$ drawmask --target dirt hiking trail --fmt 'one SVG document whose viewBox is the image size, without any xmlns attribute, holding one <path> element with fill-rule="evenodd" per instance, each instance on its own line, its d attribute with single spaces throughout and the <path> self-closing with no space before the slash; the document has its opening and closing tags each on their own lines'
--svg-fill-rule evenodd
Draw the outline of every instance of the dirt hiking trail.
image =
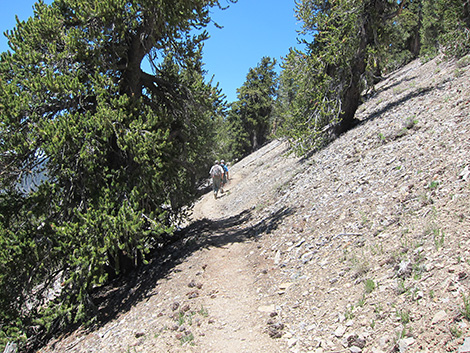
<svg viewBox="0 0 470 353">
<path fill-rule="evenodd" d="M 151 281 L 151 276 L 158 278 L 153 286 L 145 286 L 146 295 L 126 312 L 119 313 L 115 319 L 92 332 L 79 331 L 67 337 L 61 337 L 40 352 L 232 352 L 273 353 L 286 351 L 282 340 L 271 338 L 279 334 L 277 328 L 284 326 L 276 321 L 276 309 L 264 292 L 265 282 L 270 265 L 259 253 L 257 238 L 268 226 L 273 227 L 283 215 L 279 212 L 270 219 L 255 220 L 256 208 L 269 200 L 273 180 L 282 183 L 292 175 L 292 167 L 297 163 L 297 159 L 284 156 L 288 146 L 284 143 L 274 142 L 230 168 L 230 181 L 215 200 L 212 192 L 207 193 L 195 204 L 192 217 L 192 224 L 182 240 L 178 242 L 169 250 L 171 259 L 180 257 L 175 266 L 166 272 L 159 268 L 146 271 L 146 281 Z M 130 287 L 129 292 L 137 291 L 136 287 Z M 184 255 L 180 252 L 182 248 L 186 249 Z M 123 301 L 129 300 L 131 293 Z M 265 168 L 268 161 L 271 167 Z"/>
<path fill-rule="evenodd" d="M 117 280 L 93 295 L 93 301 L 99 308 L 100 324 L 87 331 L 79 330 L 51 341 L 40 353 L 64 352 L 149 353 L 157 352 L 230 353 L 339 353 L 470 353 L 470 86 L 470 57 L 451 62 L 439 57 L 425 63 L 415 60 L 381 81 L 355 114 L 362 123 L 321 150 L 301 159 L 288 154 L 287 143 L 274 141 L 230 167 L 230 184 L 216 201 L 210 191 L 194 204 L 191 223 L 175 235 L 173 243 L 155 252 L 149 264 L 131 276 Z"/>
</svg>

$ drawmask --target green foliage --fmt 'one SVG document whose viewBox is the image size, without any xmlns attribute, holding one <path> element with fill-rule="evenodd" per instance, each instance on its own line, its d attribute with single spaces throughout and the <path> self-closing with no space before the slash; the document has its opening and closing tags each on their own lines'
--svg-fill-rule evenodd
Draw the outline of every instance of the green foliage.
<svg viewBox="0 0 470 353">
<path fill-rule="evenodd" d="M 185 210 L 195 197 L 197 180 L 206 176 L 214 141 L 214 126 L 222 107 L 220 91 L 204 80 L 201 52 L 207 32 L 190 32 L 194 28 L 203 28 L 209 21 L 209 8 L 220 4 L 214 0 L 185 0 L 131 1 L 93 0 L 85 2 L 58 0 L 49 5 L 37 2 L 34 16 L 7 34 L 12 51 L 0 54 L 0 163 L 2 170 L 0 183 L 0 344 L 23 337 L 29 325 L 37 325 L 48 332 L 67 324 L 85 322 L 96 313 L 90 294 L 92 289 L 105 283 L 109 276 L 125 272 L 145 261 L 146 253 L 172 234 L 174 226 L 185 216 Z M 141 65 L 145 57 L 151 61 L 153 74 L 142 71 Z"/>
<path fill-rule="evenodd" d="M 422 44 L 422 55 L 426 55 L 431 56 L 437 54 L 441 46 L 449 56 L 463 57 L 470 52 L 470 10 L 468 1 L 462 0 L 423 0 L 423 15 L 421 32 Z"/>
<path fill-rule="evenodd" d="M 387 73 L 396 70 L 418 56 L 421 48 L 420 37 L 419 31 L 421 27 L 421 23 L 420 19 L 422 10 L 421 0 L 413 1 L 402 1 L 403 6 L 398 8 L 396 15 L 392 17 L 392 11 L 388 16 L 393 18 L 386 22 L 381 30 L 381 43 L 376 50 L 378 53 L 374 59 L 381 64 L 381 71 L 376 74 Z"/>
<path fill-rule="evenodd" d="M 299 20 L 303 22 L 303 36 L 313 35 L 313 41 L 303 40 L 307 48 L 305 52 L 292 50 L 284 61 L 280 81 L 281 82 L 279 108 L 281 124 L 280 134 L 289 138 L 297 150 L 302 153 L 321 146 L 331 138 L 325 133 L 332 132 L 336 136 L 357 125 L 354 115 L 360 103 L 362 91 L 380 76 L 383 64 L 383 57 L 391 46 L 392 34 L 391 23 L 399 6 L 397 2 L 381 1 L 334 1 L 304 0 L 297 2 L 296 12 Z"/>
<path fill-rule="evenodd" d="M 367 279 L 365 283 L 365 292 L 368 294 L 372 293 L 374 291 L 376 287 L 375 282 L 371 279 Z"/>
<path fill-rule="evenodd" d="M 396 69 L 418 55 L 432 56 L 443 48 L 446 54 L 460 57 L 469 54 L 469 2 L 462 0 L 361 1 L 357 0 L 300 0 L 296 2 L 296 16 L 303 24 L 304 50 L 291 50 L 283 61 L 280 77 L 275 72 L 276 61 L 265 56 L 256 68 L 250 69 L 236 100 L 227 112 L 220 88 L 205 80 L 202 58 L 202 45 L 208 34 L 202 30 L 210 21 L 209 8 L 220 5 L 218 0 L 122 0 L 56 0 L 50 5 L 37 2 L 34 17 L 6 32 L 11 50 L 0 55 L 0 292 L 0 350 L 7 341 L 25 342 L 27 329 L 34 326 L 47 333 L 68 324 L 87 322 L 96 312 L 90 292 L 107 281 L 110 276 L 125 272 L 144 262 L 149 251 L 172 235 L 174 226 L 186 216 L 187 206 L 195 199 L 197 182 L 207 176 L 207 169 L 214 158 L 234 159 L 246 155 L 265 143 L 274 134 L 288 138 L 298 153 L 305 153 L 321 146 L 358 123 L 354 116 L 362 98 L 361 94 L 378 82 L 384 72 Z M 144 60 L 149 60 L 152 72 L 144 72 L 141 67 Z M 444 235 L 436 238 L 442 247 Z M 372 280 L 366 290 L 374 290 Z"/>
<path fill-rule="evenodd" d="M 301 0 L 296 2 L 296 16 L 303 23 L 302 40 L 306 47 L 305 51 L 291 50 L 282 64 L 282 68 L 276 114 L 277 135 L 288 138 L 298 153 L 302 154 L 322 146 L 331 139 L 352 128 L 358 123 L 354 116 L 362 98 L 361 94 L 378 82 L 383 74 L 401 67 L 419 54 L 428 55 L 435 53 L 441 46 L 445 47 L 446 53 L 457 56 L 468 54 L 470 18 L 468 1 L 457 0 L 447 1 L 443 0 L 381 1 L 338 0 L 334 1 L 310 0 Z"/>
<path fill-rule="evenodd" d="M 461 311 L 463 317 L 469 321 L 470 321 L 470 296 L 467 296 L 463 293 L 462 292 L 463 308 Z"/>
<path fill-rule="evenodd" d="M 325 73 L 325 62 L 315 56 L 308 55 L 296 50 L 291 50 L 282 66 L 283 70 L 280 76 L 280 86 L 277 104 L 276 134 L 281 137 L 286 137 L 290 140 L 295 151 L 299 154 L 305 153 L 313 148 L 321 147 L 325 141 L 323 130 L 328 124 L 337 122 L 340 111 L 340 103 L 339 98 L 330 86 L 331 80 Z"/>
<path fill-rule="evenodd" d="M 277 87 L 277 75 L 274 69 L 276 61 L 268 57 L 263 57 L 256 68 L 251 68 L 247 74 L 245 83 L 237 91 L 237 96 L 238 100 L 232 103 L 227 119 L 229 145 L 232 152 L 232 158 L 244 156 L 252 152 L 261 146 L 267 141 L 272 129 L 272 117 L 274 106 Z"/>
<path fill-rule="evenodd" d="M 400 319 L 400 322 L 404 325 L 408 324 L 410 321 L 410 312 L 407 310 L 399 310 L 398 312 L 397 310 L 397 315 Z"/>
<path fill-rule="evenodd" d="M 420 29 L 421 41 L 422 46 L 421 49 L 421 55 L 426 56 L 434 56 L 438 53 L 439 49 L 439 36 L 442 31 L 441 14 L 439 7 L 439 1 L 423 1 L 423 18 L 422 25 Z"/>
<path fill-rule="evenodd" d="M 457 338 L 459 338 L 461 337 L 463 333 L 462 330 L 460 330 L 458 326 L 451 326 L 449 329 L 451 334 L 453 334 L 451 335 Z"/>
<path fill-rule="evenodd" d="M 453 56 L 460 57 L 464 56 L 470 52 L 470 20 L 469 5 L 468 1 L 458 0 L 454 0 L 452 1 L 446 1 L 445 4 L 441 1 L 442 5 L 443 17 L 444 32 L 441 38 L 442 42 L 445 47 L 446 54 Z"/>
</svg>

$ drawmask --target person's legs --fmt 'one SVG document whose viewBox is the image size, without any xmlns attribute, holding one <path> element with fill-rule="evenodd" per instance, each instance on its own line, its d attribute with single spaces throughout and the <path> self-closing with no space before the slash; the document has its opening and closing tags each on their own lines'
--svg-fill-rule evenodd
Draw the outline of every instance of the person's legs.
<svg viewBox="0 0 470 353">
<path fill-rule="evenodd" d="M 219 178 L 214 178 L 213 181 L 213 186 L 214 198 L 217 198 L 217 194 L 221 184 L 221 179 Z"/>
</svg>

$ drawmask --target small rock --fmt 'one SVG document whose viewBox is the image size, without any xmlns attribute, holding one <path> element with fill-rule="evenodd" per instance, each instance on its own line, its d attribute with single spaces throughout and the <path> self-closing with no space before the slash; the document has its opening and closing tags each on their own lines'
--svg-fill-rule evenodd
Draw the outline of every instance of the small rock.
<svg viewBox="0 0 470 353">
<path fill-rule="evenodd" d="M 462 170 L 462 171 L 459 175 L 459 177 L 465 181 L 467 181 L 469 179 L 470 175 L 470 169 L 468 165 Z"/>
<path fill-rule="evenodd" d="M 400 339 L 398 342 L 398 348 L 400 353 L 405 353 L 409 346 L 411 346 L 415 341 L 415 339 L 411 337 L 404 339 Z"/>
<path fill-rule="evenodd" d="M 372 348 L 371 351 L 371 353 L 385 353 L 382 349 L 378 348 Z"/>
<path fill-rule="evenodd" d="M 284 334 L 283 337 L 283 338 L 288 339 L 292 338 L 294 336 L 289 332 L 288 332 Z"/>
<path fill-rule="evenodd" d="M 309 262 L 313 259 L 314 254 L 317 252 L 313 251 L 310 251 L 312 252 L 308 252 L 302 255 L 301 258 L 302 263 L 305 264 Z"/>
<path fill-rule="evenodd" d="M 447 316 L 446 312 L 444 310 L 440 310 L 442 311 L 437 312 L 434 316 L 432 320 L 432 324 L 435 324 L 439 322 L 444 320 Z"/>
<path fill-rule="evenodd" d="M 468 274 L 465 272 L 460 272 L 458 275 L 458 280 L 460 281 L 464 280 L 468 278 Z"/>
<path fill-rule="evenodd" d="M 350 346 L 352 347 L 349 347 L 350 352 L 353 353 L 361 353 L 362 351 L 363 350 L 359 347 L 355 346 Z"/>
<path fill-rule="evenodd" d="M 187 294 L 188 299 L 193 299 L 199 297 L 199 293 L 196 289 L 195 291 L 192 291 L 188 293 Z"/>
<path fill-rule="evenodd" d="M 352 334 L 347 337 L 347 343 L 348 347 L 356 347 L 360 349 L 362 351 L 363 348 L 365 347 L 366 343 L 365 339 L 356 334 Z"/>
<path fill-rule="evenodd" d="M 278 250 L 275 255 L 274 260 L 274 264 L 277 265 L 280 263 L 281 259 L 281 254 L 280 250 Z"/>
<path fill-rule="evenodd" d="M 424 270 L 427 272 L 429 272 L 433 270 L 436 266 L 432 263 L 428 263 L 424 265 Z"/>
<path fill-rule="evenodd" d="M 397 272 L 397 276 L 402 278 L 406 278 L 410 276 L 412 272 L 412 265 L 410 261 L 403 261 L 399 264 Z"/>
<path fill-rule="evenodd" d="M 296 338 L 291 338 L 287 340 L 288 347 L 290 348 L 296 345 L 298 341 Z"/>
<path fill-rule="evenodd" d="M 139 338 L 144 336 L 146 334 L 143 332 L 135 332 L 135 335 L 134 333 L 135 338 Z"/>
<path fill-rule="evenodd" d="M 466 337 L 468 338 L 465 338 L 464 343 L 459 348 L 458 353 L 470 353 L 470 337 Z"/>
<path fill-rule="evenodd" d="M 282 283 L 279 287 L 280 290 L 283 291 L 287 290 L 287 289 L 293 285 L 293 283 Z"/>
<path fill-rule="evenodd" d="M 283 336 L 283 332 L 282 332 L 285 327 L 286 326 L 282 323 L 273 323 L 272 320 L 269 320 L 268 323 L 269 326 L 267 330 L 270 337 L 273 338 L 279 338 Z"/>
<path fill-rule="evenodd" d="M 334 335 L 339 338 L 343 337 L 343 336 L 346 331 L 346 327 L 342 325 L 339 325 L 336 330 L 335 329 Z"/>
<path fill-rule="evenodd" d="M 196 288 L 201 289 L 202 289 L 202 286 L 204 286 L 200 283 L 198 283 L 193 280 L 188 284 L 189 289 L 190 288 L 198 287 Z"/>
<path fill-rule="evenodd" d="M 379 345 L 381 349 L 384 349 L 392 339 L 390 336 L 384 336 L 379 339 Z"/>
<path fill-rule="evenodd" d="M 309 333 L 310 332 L 316 329 L 317 327 L 317 325 L 313 324 L 308 326 L 307 325 L 306 329 Z"/>
<path fill-rule="evenodd" d="M 276 328 L 274 329 L 282 330 L 286 327 L 285 326 L 283 323 L 277 323 L 270 326 Z"/>
<path fill-rule="evenodd" d="M 272 327 L 268 327 L 268 333 L 270 337 L 274 339 L 283 337 L 282 336 L 282 332 Z"/>
</svg>

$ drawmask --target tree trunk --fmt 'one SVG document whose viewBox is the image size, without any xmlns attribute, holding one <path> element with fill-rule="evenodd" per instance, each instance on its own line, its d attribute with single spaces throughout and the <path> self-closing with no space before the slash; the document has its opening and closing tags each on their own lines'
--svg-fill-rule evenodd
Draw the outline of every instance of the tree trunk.
<svg viewBox="0 0 470 353">
<path fill-rule="evenodd" d="M 414 30 L 412 35 L 408 40 L 408 48 L 411 53 L 412 53 L 413 57 L 413 58 L 417 58 L 419 55 L 421 47 L 421 40 L 420 31 L 422 26 L 423 20 L 423 18 L 422 9 L 419 9 L 418 15 L 419 21 L 418 19 L 418 24 Z"/>
<path fill-rule="evenodd" d="M 364 18 L 360 34 L 361 37 L 358 49 L 356 54 L 351 61 L 351 75 L 349 84 L 341 98 L 342 103 L 339 123 L 334 127 L 334 134 L 338 136 L 355 127 L 359 122 L 355 117 L 355 113 L 359 105 L 361 96 L 361 80 L 365 72 L 366 66 L 366 51 L 370 33 L 370 26 Z"/>
<path fill-rule="evenodd" d="M 256 133 L 256 132 L 253 133 L 252 146 L 252 152 L 257 150 L 258 146 L 257 138 Z"/>
<path fill-rule="evenodd" d="M 358 86 L 351 83 L 351 85 L 346 91 L 342 101 L 342 112 L 340 115 L 340 122 L 335 126 L 334 131 L 335 136 L 339 136 L 344 133 L 358 125 L 359 121 L 355 117 L 355 113 L 359 105 L 360 99 L 360 91 Z"/>
<path fill-rule="evenodd" d="M 339 117 L 340 121 L 334 128 L 333 133 L 338 136 L 358 125 L 359 121 L 354 117 L 361 100 L 361 82 L 366 71 L 367 45 L 374 45 L 374 27 L 379 21 L 383 21 L 387 17 L 386 10 L 387 0 L 373 0 L 368 2 L 365 8 L 374 8 L 375 17 L 373 18 L 369 11 L 365 11 L 362 16 L 362 21 L 359 33 L 360 39 L 359 45 L 356 54 L 352 59 L 350 64 L 351 70 L 351 75 L 349 84 L 342 96 L 342 109 Z M 400 13 L 405 1 L 401 1 L 399 10 L 391 16 L 393 17 Z"/>
<path fill-rule="evenodd" d="M 467 29 L 470 29 L 470 0 L 466 0 L 468 1 L 464 1 L 463 8 L 463 21 L 465 22 Z"/>
</svg>

